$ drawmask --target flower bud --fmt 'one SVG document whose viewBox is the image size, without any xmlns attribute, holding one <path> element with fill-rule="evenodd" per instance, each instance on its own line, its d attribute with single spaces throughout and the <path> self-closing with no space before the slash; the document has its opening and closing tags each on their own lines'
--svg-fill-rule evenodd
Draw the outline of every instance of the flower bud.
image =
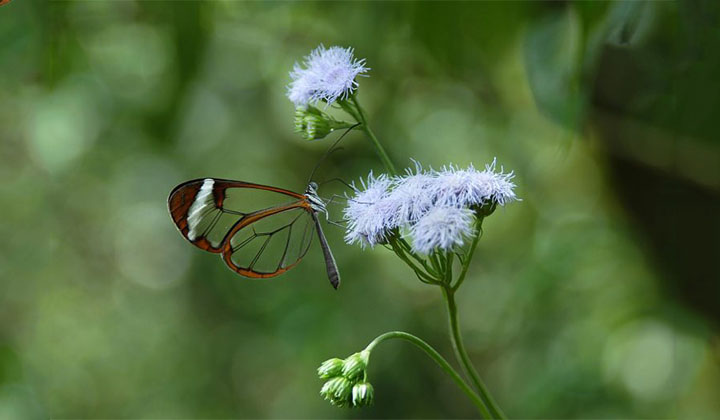
<svg viewBox="0 0 720 420">
<path fill-rule="evenodd" d="M 333 358 L 323 362 L 317 370 L 318 376 L 322 379 L 327 379 L 338 376 L 342 375 L 343 365 L 344 363 L 342 359 L 337 358 Z"/>
<path fill-rule="evenodd" d="M 338 376 L 328 380 L 321 389 L 320 394 L 323 398 L 330 401 L 334 405 L 341 407 L 350 404 L 351 400 L 353 383 L 345 377 Z"/>
<path fill-rule="evenodd" d="M 352 391 L 352 405 L 355 407 L 369 406 L 373 404 L 374 398 L 374 390 L 372 386 L 369 382 L 359 382 L 353 386 Z"/>
<path fill-rule="evenodd" d="M 484 218 L 492 214 L 496 210 L 497 206 L 497 202 L 490 201 L 480 205 L 476 205 L 472 207 L 478 217 Z"/>
<path fill-rule="evenodd" d="M 355 380 L 361 378 L 365 375 L 366 368 L 368 363 L 369 353 L 366 349 L 362 351 L 354 354 L 345 359 L 342 370 L 342 375 L 351 380 Z"/>
<path fill-rule="evenodd" d="M 338 121 L 315 107 L 309 105 L 296 108 L 295 115 L 295 131 L 301 134 L 304 139 L 311 140 L 322 139 L 336 129 L 350 127 L 349 123 Z"/>
</svg>

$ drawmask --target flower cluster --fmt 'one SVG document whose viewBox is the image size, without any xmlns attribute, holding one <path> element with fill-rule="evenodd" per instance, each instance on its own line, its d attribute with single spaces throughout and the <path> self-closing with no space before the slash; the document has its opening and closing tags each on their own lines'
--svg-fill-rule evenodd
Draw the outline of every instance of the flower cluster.
<svg viewBox="0 0 720 420">
<path fill-rule="evenodd" d="M 343 128 L 347 128 L 352 125 L 343 121 L 338 121 L 324 112 L 310 105 L 297 107 L 295 113 L 295 132 L 299 133 L 305 140 L 313 140 L 322 139 L 335 130 Z"/>
<path fill-rule="evenodd" d="M 290 74 L 292 80 L 288 87 L 287 97 L 297 106 L 303 106 L 309 104 L 315 104 L 321 101 L 331 104 L 339 99 L 345 99 L 353 93 L 358 84 L 355 78 L 359 75 L 366 73 L 369 69 L 365 65 L 365 59 L 355 59 L 353 55 L 353 48 L 334 47 L 327 48 L 321 45 L 304 58 L 303 65 L 296 63 L 293 70 Z"/>
<path fill-rule="evenodd" d="M 426 255 L 436 249 L 450 250 L 463 245 L 465 240 L 473 231 L 475 216 L 487 216 L 498 206 L 517 200 L 514 190 L 513 174 L 495 170 L 496 164 L 495 160 L 480 171 L 471 166 L 463 169 L 450 165 L 438 170 L 425 170 L 417 163 L 414 171 L 408 170 L 405 176 L 395 177 L 380 176 L 376 177 L 371 173 L 366 180 L 361 180 L 361 188 L 354 187 L 356 196 L 349 198 L 343 217 L 348 223 L 346 242 L 370 246 L 387 243 L 390 236 L 400 232 L 411 236 L 413 251 Z"/>
<path fill-rule="evenodd" d="M 372 405 L 374 397 L 374 391 L 372 385 L 365 380 L 367 367 L 369 356 L 369 351 L 364 350 L 350 356 L 344 360 L 337 358 L 329 359 L 322 363 L 318 370 L 318 376 L 322 379 L 327 380 L 321 389 L 320 394 L 334 405 L 341 407 L 359 407 Z"/>
</svg>

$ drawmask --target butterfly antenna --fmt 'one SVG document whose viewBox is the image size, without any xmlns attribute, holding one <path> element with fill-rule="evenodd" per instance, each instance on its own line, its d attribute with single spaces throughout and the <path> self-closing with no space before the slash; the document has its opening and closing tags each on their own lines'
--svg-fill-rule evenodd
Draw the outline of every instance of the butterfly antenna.
<svg viewBox="0 0 720 420">
<path fill-rule="evenodd" d="M 351 190 L 355 191 L 355 189 L 352 185 L 340 178 L 333 178 L 318 183 L 319 185 L 323 185 L 332 182 L 339 182 Z"/>
<path fill-rule="evenodd" d="M 331 146 L 320 159 L 313 169 L 307 182 L 308 185 L 312 180 L 316 172 L 319 167 L 331 153 L 335 151 L 334 149 L 345 136 L 352 130 L 360 125 L 360 123 L 356 123 L 347 129 Z"/>
</svg>

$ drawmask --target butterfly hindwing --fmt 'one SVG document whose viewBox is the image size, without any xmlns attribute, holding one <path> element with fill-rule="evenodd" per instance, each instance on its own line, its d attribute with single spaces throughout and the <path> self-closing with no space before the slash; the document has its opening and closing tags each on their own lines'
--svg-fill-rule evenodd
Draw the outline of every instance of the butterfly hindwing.
<svg viewBox="0 0 720 420">
<path fill-rule="evenodd" d="M 273 208 L 247 216 L 234 226 L 224 244 L 223 253 L 223 259 L 230 268 L 242 275 L 248 277 L 261 278 L 272 277 L 283 273 L 297 264 L 308 251 L 315 233 L 315 227 L 310 209 L 305 202 L 298 202 L 293 204 Z"/>
</svg>

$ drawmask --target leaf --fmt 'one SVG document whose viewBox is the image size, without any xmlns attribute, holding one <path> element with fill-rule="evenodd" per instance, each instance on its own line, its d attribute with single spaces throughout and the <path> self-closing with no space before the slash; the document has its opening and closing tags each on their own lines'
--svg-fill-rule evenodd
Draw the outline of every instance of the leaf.
<svg viewBox="0 0 720 420">
<path fill-rule="evenodd" d="M 530 27 L 527 32 L 524 45 L 524 56 L 530 87 L 537 106 L 541 113 L 557 123 L 570 128 L 576 128 L 585 105 L 585 93 L 581 91 L 580 85 L 582 65 L 582 37 L 581 22 L 576 12 L 571 7 L 564 10 L 553 12 Z"/>
</svg>

